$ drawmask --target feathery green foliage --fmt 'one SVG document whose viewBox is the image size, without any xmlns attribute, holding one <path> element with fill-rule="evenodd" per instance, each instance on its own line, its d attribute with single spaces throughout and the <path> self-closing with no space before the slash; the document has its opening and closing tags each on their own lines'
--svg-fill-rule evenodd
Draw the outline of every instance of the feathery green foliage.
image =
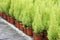
<svg viewBox="0 0 60 40">
<path fill-rule="evenodd" d="M 10 6 L 10 0 L 0 0 L 0 6 L 2 7 L 2 11 L 8 14 L 8 13 Z"/>
<path fill-rule="evenodd" d="M 58 22 L 56 12 L 56 5 L 54 5 L 51 9 L 50 19 L 50 23 L 48 32 L 48 36 L 49 40 L 58 40 L 59 37 L 58 32 Z"/>
<path fill-rule="evenodd" d="M 13 16 L 14 10 L 14 0 L 11 0 L 11 3 L 9 11 L 9 14 L 11 17 L 15 17 Z"/>
</svg>

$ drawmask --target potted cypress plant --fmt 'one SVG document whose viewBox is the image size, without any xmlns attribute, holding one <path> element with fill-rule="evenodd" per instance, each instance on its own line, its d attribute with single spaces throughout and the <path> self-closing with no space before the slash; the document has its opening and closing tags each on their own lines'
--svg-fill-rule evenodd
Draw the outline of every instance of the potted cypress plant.
<svg viewBox="0 0 60 40">
<path fill-rule="evenodd" d="M 5 10 L 6 16 L 7 21 L 9 17 L 9 12 L 11 1 L 12 0 L 6 0 L 6 12 Z"/>
<path fill-rule="evenodd" d="M 0 6 L 2 10 L 3 11 L 4 11 L 3 8 L 5 7 L 2 7 L 6 4 L 2 3 L 5 1 L 0 0 Z M 4 19 L 4 14 L 2 11 L 2 16 Z"/>
<path fill-rule="evenodd" d="M 49 28 L 50 20 L 50 12 L 51 12 L 49 7 L 47 7 L 44 3 L 45 7 L 43 5 L 44 10 L 42 10 L 43 12 L 42 17 L 43 15 L 42 20 L 44 28 L 43 33 L 43 39 L 48 40 L 48 36 L 47 38 L 48 33 L 47 32 Z"/>
<path fill-rule="evenodd" d="M 33 24 L 32 22 L 33 29 L 34 33 L 33 31 L 33 36 L 34 40 L 42 40 L 42 34 L 44 33 L 42 33 L 44 29 L 43 23 L 42 20 L 42 10 L 40 10 L 40 6 L 38 5 L 37 7 L 35 3 L 35 14 Z"/>
<path fill-rule="evenodd" d="M 7 19 L 7 16 L 5 12 L 4 8 L 2 8 L 3 12 L 2 13 L 2 17 L 5 19 Z M 6 12 L 7 12 L 7 11 L 6 10 Z"/>
<path fill-rule="evenodd" d="M 9 6 L 10 2 L 10 0 L 4 0 L 2 4 L 3 4 L 2 8 L 3 12 L 3 18 L 6 19 L 7 19 L 7 16 L 9 9 L 10 4 Z"/>
<path fill-rule="evenodd" d="M 20 1 L 20 13 L 19 18 L 20 26 L 20 30 L 24 31 L 24 26 L 22 22 L 22 19 L 24 12 L 23 13 L 25 6 L 26 1 L 25 3 L 26 0 L 25 1 L 21 0 Z"/>
<path fill-rule="evenodd" d="M 20 30 L 24 31 L 24 25 L 22 23 L 22 16 L 23 18 L 22 12 L 19 16 L 20 28 Z"/>
<path fill-rule="evenodd" d="M 37 13 L 36 12 L 34 19 L 32 26 L 33 26 L 33 32 L 34 30 L 33 35 L 34 40 L 42 40 L 42 33 L 44 28 L 42 24 L 42 19 L 41 14 Z"/>
<path fill-rule="evenodd" d="M 48 0 L 44 2 L 47 3 L 43 5 L 45 5 L 45 11 L 44 9 L 45 13 L 43 15 L 43 24 L 45 28 L 44 27 L 45 33 L 43 30 L 43 35 L 45 39 L 46 40 L 48 40 L 46 32 L 48 32 L 45 30 L 48 30 L 50 22 L 50 19 L 51 9 L 53 6 L 54 5 L 55 5 L 57 1 L 53 1 L 55 2 L 51 1 L 53 0 L 49 1 Z M 49 5 L 49 3 L 50 3 L 50 4 Z M 47 6 L 48 5 L 50 6 Z M 55 8 L 56 8 L 56 7 L 55 6 Z M 53 11 L 53 10 L 52 9 L 52 11 Z M 45 16 L 45 17 L 44 18 L 44 16 Z"/>
<path fill-rule="evenodd" d="M 39 9 L 39 5 L 40 1 L 39 3 L 37 0 L 35 0 L 34 5 L 34 12 L 35 12 L 32 19 L 33 19 L 32 27 L 33 29 L 33 39 L 36 40 L 42 40 L 42 35 L 41 35 L 43 30 L 41 29 L 43 29 L 42 22 L 42 18 L 39 12 L 40 10 Z M 37 3 L 38 3 L 38 4 L 37 5 Z"/>
<path fill-rule="evenodd" d="M 16 27 L 20 29 L 20 25 L 19 16 L 21 12 L 21 0 L 16 0 L 14 4 L 14 14 L 13 12 L 15 19 L 15 23 Z M 18 3 L 17 4 L 17 2 L 18 2 Z M 17 7 L 17 5 L 18 5 L 18 6 Z"/>
<path fill-rule="evenodd" d="M 30 16 L 31 16 L 30 13 L 24 13 L 22 18 L 22 22 L 25 26 L 24 27 L 25 30 L 28 35 L 32 36 L 32 32 L 33 34 L 32 29 L 32 22 Z M 25 10 L 24 9 L 24 11 L 25 11 Z"/>
<path fill-rule="evenodd" d="M 32 10 L 31 12 L 33 5 L 33 0 L 25 0 L 25 3 L 23 4 L 25 4 L 23 9 L 21 13 L 22 13 L 23 17 L 22 18 L 22 22 L 25 26 L 24 27 L 24 31 L 28 34 L 26 35 L 32 36 L 33 35 L 32 24 L 32 20 L 31 15 L 32 17 L 31 13 L 32 15 Z"/>
<path fill-rule="evenodd" d="M 44 28 L 43 33 L 43 38 L 46 40 L 48 40 L 47 34 L 49 34 L 47 32 L 49 28 L 50 20 L 50 12 L 45 12 L 47 13 L 43 13 L 43 24 Z M 49 11 L 48 9 L 47 11 Z"/>
<path fill-rule="evenodd" d="M 9 15 L 8 19 L 11 24 L 14 24 L 15 22 L 14 15 L 13 17 L 14 7 L 14 0 L 11 0 L 11 3 L 9 11 Z"/>
<path fill-rule="evenodd" d="M 24 31 L 24 25 L 22 23 L 22 16 L 23 18 L 22 12 L 19 16 L 20 28 L 20 30 Z"/>
<path fill-rule="evenodd" d="M 3 6 L 2 8 L 3 4 L 3 0 L 0 0 L 0 11 L 1 9 L 0 13 L 1 11 L 0 15 L 2 13 L 1 17 L 2 16 L 3 18 L 3 12 L 2 14 L 3 9 L 2 11 Z"/>
</svg>

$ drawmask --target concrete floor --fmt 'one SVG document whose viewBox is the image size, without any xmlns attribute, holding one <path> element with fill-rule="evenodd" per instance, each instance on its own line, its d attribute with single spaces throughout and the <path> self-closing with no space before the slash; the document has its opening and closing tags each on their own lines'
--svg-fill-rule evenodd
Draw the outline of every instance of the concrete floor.
<svg viewBox="0 0 60 40">
<path fill-rule="evenodd" d="M 7 24 L 2 20 L 1 19 L 3 18 L 0 18 L 0 40 L 32 40 L 30 39 L 21 33 L 20 34 L 15 30 Z"/>
</svg>

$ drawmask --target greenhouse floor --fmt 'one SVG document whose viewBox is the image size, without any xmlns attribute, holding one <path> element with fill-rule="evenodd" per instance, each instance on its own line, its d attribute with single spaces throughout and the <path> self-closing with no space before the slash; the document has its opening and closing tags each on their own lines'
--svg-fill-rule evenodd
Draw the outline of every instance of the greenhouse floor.
<svg viewBox="0 0 60 40">
<path fill-rule="evenodd" d="M 32 37 L 30 37 L 25 34 L 21 31 L 19 30 L 13 25 L 9 23 L 2 18 L 0 16 L 0 40 L 33 40 Z"/>
</svg>

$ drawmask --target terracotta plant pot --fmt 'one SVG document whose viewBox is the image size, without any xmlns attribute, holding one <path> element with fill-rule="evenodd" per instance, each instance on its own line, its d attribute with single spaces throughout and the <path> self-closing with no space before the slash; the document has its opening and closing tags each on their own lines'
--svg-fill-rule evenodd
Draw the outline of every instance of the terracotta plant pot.
<svg viewBox="0 0 60 40">
<path fill-rule="evenodd" d="M 4 18 L 4 13 L 2 13 L 2 17 Z"/>
<path fill-rule="evenodd" d="M 4 15 L 2 12 L 2 17 L 3 19 Z"/>
<path fill-rule="evenodd" d="M 2 12 L 0 10 L 0 15 L 2 18 Z"/>
<path fill-rule="evenodd" d="M 28 28 L 24 27 L 24 33 L 27 34 L 27 29 Z"/>
<path fill-rule="evenodd" d="M 6 21 L 7 17 L 7 16 L 4 12 L 3 14 L 3 17 Z"/>
<path fill-rule="evenodd" d="M 10 20 L 9 20 L 11 24 L 15 24 L 15 20 L 11 17 L 10 16 Z"/>
<path fill-rule="evenodd" d="M 4 13 L 2 13 L 2 19 L 4 17 Z"/>
<path fill-rule="evenodd" d="M 33 33 L 33 36 L 34 40 L 42 40 L 42 35 L 40 34 Z"/>
<path fill-rule="evenodd" d="M 33 36 L 33 32 L 32 28 L 27 28 L 27 35 L 32 36 Z"/>
<path fill-rule="evenodd" d="M 7 21 L 10 22 L 10 16 L 7 15 Z"/>
<path fill-rule="evenodd" d="M 17 21 L 15 21 L 15 25 L 19 30 L 20 26 L 20 23 Z"/>
<path fill-rule="evenodd" d="M 24 26 L 21 22 L 20 25 L 20 30 L 24 31 Z"/>
<path fill-rule="evenodd" d="M 3 11 L 2 14 L 3 19 L 5 14 Z"/>
</svg>

